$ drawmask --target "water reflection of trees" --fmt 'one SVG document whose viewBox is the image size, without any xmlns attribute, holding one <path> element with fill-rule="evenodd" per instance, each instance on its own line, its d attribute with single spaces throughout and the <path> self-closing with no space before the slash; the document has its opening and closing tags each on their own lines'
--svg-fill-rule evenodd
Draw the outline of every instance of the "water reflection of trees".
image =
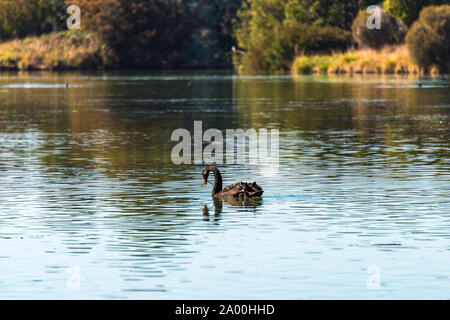
<svg viewBox="0 0 450 320">
<path fill-rule="evenodd" d="M 22 166 L 32 164 L 39 172 L 40 203 L 46 225 L 54 232 L 70 232 L 70 237 L 111 231 L 111 235 L 105 234 L 108 249 L 140 254 L 148 264 L 158 257 L 167 257 L 166 263 L 181 252 L 169 248 L 188 244 L 189 235 L 203 217 L 199 211 L 203 204 L 199 196 L 201 166 L 174 166 L 170 159 L 171 148 L 170 135 L 175 128 L 192 129 L 194 120 L 203 120 L 203 128 L 256 128 L 279 128 L 282 163 L 295 167 L 299 158 L 310 159 L 311 166 L 348 165 L 371 166 L 378 160 L 414 164 L 425 160 L 441 167 L 448 158 L 448 88 L 395 88 L 377 87 L 381 81 L 360 81 L 356 78 L 304 77 L 293 81 L 289 78 L 216 80 L 127 81 L 115 80 L 99 81 L 66 75 L 45 78 L 45 82 L 69 82 L 75 86 L 68 88 L 8 89 L 0 95 L 0 130 L 18 134 L 36 132 L 31 137 L 38 141 L 26 149 L 10 144 L 9 149 L 16 153 L 15 164 Z M 221 202 L 214 210 L 215 217 L 223 210 Z M 86 242 L 88 248 L 98 241 L 93 239 Z M 33 78 L 24 78 L 20 81 L 38 82 Z M 385 78 L 385 85 L 396 85 Z M 28 164 L 19 159 L 29 159 Z"/>
<path fill-rule="evenodd" d="M 283 149 L 283 134 L 285 147 L 293 138 L 301 151 L 290 145 L 290 152 L 297 156 L 308 153 L 308 148 L 316 150 L 315 157 L 323 159 L 332 155 L 343 158 L 351 157 L 368 160 L 375 155 L 382 155 L 389 161 L 418 160 L 420 155 L 425 155 L 429 161 L 439 161 L 444 155 L 445 146 L 448 142 L 448 125 L 445 105 L 448 100 L 448 87 L 417 87 L 418 78 L 372 77 L 310 76 L 291 79 L 268 79 L 256 81 L 234 80 L 234 95 L 238 105 L 236 116 L 244 127 L 273 127 L 280 128 L 280 144 Z"/>
<path fill-rule="evenodd" d="M 71 83 L 69 88 L 61 87 L 19 88 L 9 89 L 0 96 L 2 107 L 0 118 L 1 130 L 15 133 L 24 140 L 28 131 L 36 132 L 33 139 L 39 139 L 31 148 L 18 150 L 17 146 L 10 146 L 18 155 L 9 166 L 23 166 L 22 157 L 33 163 L 40 180 L 34 187 L 39 194 L 39 212 L 43 214 L 42 223 L 54 232 L 66 233 L 68 250 L 79 242 L 87 252 L 98 242 L 99 237 L 108 239 L 107 248 L 111 250 L 126 251 L 148 257 L 153 260 L 158 257 L 167 263 L 184 249 L 174 250 L 170 248 L 186 244 L 190 229 L 202 220 L 201 215 L 188 215 L 199 206 L 191 207 L 193 195 L 186 191 L 186 182 L 192 180 L 192 166 L 173 166 L 170 156 L 173 145 L 170 141 L 171 132 L 177 128 L 192 128 L 194 120 L 205 120 L 205 127 L 221 121 L 220 112 L 227 113 L 230 107 L 231 83 L 223 84 L 191 80 L 149 81 L 133 81 L 107 80 L 68 74 L 62 77 L 54 73 L 42 78 L 25 74 L 13 82 Z M 199 186 L 201 181 L 201 169 L 197 167 Z M 106 227 L 114 237 L 103 235 Z M 96 235 L 86 241 L 86 234 Z"/>
</svg>

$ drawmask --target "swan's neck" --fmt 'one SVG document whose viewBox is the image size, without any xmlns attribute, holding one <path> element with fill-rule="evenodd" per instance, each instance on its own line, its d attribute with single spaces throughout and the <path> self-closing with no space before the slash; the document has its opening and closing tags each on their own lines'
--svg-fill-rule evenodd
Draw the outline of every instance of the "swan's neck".
<svg viewBox="0 0 450 320">
<path fill-rule="evenodd" d="M 220 171 L 216 168 L 218 167 L 214 167 L 210 169 L 212 170 L 214 174 L 215 180 L 212 192 L 213 196 L 217 194 L 221 191 L 222 191 L 222 177 Z"/>
</svg>

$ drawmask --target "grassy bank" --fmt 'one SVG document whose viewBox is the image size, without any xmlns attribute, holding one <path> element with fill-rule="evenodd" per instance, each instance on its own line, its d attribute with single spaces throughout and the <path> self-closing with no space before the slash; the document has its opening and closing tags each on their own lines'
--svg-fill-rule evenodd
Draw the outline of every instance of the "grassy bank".
<svg viewBox="0 0 450 320">
<path fill-rule="evenodd" d="M 110 50 L 95 37 L 93 33 L 76 30 L 48 34 L 38 37 L 29 37 L 19 40 L 13 40 L 0 44 L 0 69 L 7 70 L 63 70 L 86 69 L 94 69 L 107 67 L 113 64 L 114 59 Z"/>
<path fill-rule="evenodd" d="M 371 49 L 355 50 L 351 50 L 344 53 L 338 53 L 327 55 L 300 56 L 295 59 L 292 68 L 292 74 L 299 74 L 323 73 L 340 74 L 404 74 L 411 73 L 413 74 L 420 73 L 420 68 L 412 60 L 410 56 L 406 45 L 386 47 L 379 51 Z M 430 73 L 438 73 L 437 68 L 431 68 Z"/>
</svg>

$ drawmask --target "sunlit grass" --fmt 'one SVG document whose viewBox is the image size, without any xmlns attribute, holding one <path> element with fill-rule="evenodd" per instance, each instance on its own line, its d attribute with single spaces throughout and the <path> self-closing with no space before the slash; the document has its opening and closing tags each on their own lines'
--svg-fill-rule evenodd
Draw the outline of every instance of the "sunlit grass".
<svg viewBox="0 0 450 320">
<path fill-rule="evenodd" d="M 413 74 L 420 73 L 420 69 L 412 60 L 410 56 L 406 44 L 399 46 L 392 46 L 386 47 L 379 51 L 371 49 L 351 50 L 344 53 L 336 53 L 328 55 L 298 56 L 295 60 L 292 67 L 292 73 L 297 74 L 324 73 L 342 74 L 352 74 L 356 73 L 363 74 L 400 74 L 411 73 Z M 435 67 L 431 72 L 436 73 Z"/>
<path fill-rule="evenodd" d="M 93 33 L 76 30 L 49 34 L 38 37 L 28 37 L 24 39 L 17 40 L 13 40 L 0 44 L 0 69 L 34 70 L 89 69 L 108 66 L 113 60 L 110 50 L 95 37 Z"/>
</svg>

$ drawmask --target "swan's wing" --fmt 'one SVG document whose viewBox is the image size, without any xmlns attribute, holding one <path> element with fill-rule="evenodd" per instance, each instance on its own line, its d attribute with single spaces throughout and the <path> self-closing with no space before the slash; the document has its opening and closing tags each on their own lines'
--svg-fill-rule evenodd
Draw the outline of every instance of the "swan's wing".
<svg viewBox="0 0 450 320">
<path fill-rule="evenodd" d="M 244 183 L 240 182 L 225 187 L 221 192 L 221 194 L 229 196 L 235 196 L 244 195 Z"/>
<path fill-rule="evenodd" d="M 224 188 L 220 193 L 224 196 L 232 196 L 234 197 L 245 196 L 249 197 L 260 196 L 263 194 L 263 189 L 254 182 L 254 183 L 239 182 L 228 186 Z"/>
<path fill-rule="evenodd" d="M 265 192 L 262 190 L 258 190 L 256 191 L 250 192 L 249 191 L 248 196 L 252 197 L 256 197 L 263 196 L 261 195 Z"/>
</svg>

